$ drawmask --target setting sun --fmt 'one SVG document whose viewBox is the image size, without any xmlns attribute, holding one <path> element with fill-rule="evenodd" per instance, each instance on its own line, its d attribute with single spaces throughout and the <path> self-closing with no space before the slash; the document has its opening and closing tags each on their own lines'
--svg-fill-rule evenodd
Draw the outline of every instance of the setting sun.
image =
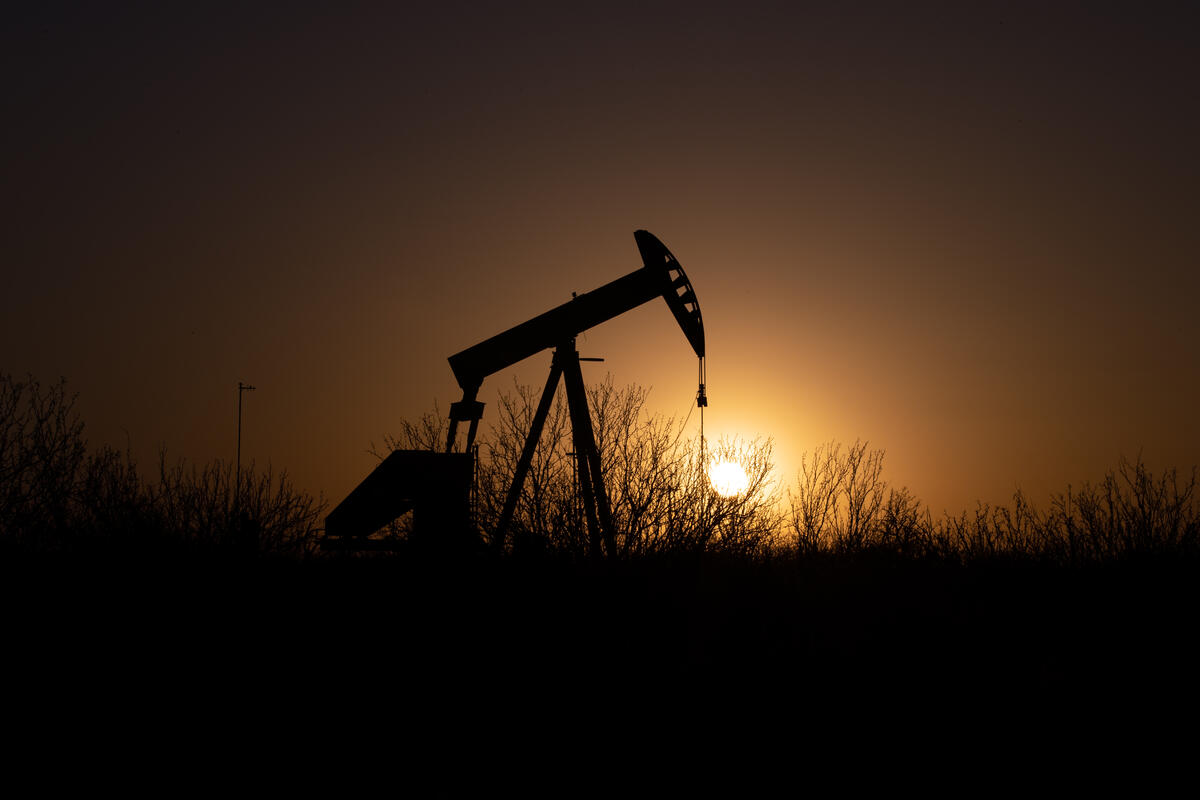
<svg viewBox="0 0 1200 800">
<path fill-rule="evenodd" d="M 709 479 L 715 491 L 722 496 L 729 497 L 735 496 L 745 491 L 749 482 L 745 470 L 735 462 L 726 460 L 715 463 L 709 469 Z"/>
</svg>

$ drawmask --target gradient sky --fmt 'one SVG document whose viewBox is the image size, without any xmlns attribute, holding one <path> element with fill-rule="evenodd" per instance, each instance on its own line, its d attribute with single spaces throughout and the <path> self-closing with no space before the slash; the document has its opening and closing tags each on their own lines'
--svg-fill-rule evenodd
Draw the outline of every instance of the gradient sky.
<svg viewBox="0 0 1200 800">
<path fill-rule="evenodd" d="M 886 477 L 921 496 L 937 515 L 1006 499 L 1021 486 L 1038 502 L 1140 453 L 1153 468 L 1200 462 L 1200 312 L 1198 32 L 1186 5 L 1127 4 L 1121 12 L 1093 3 L 609 3 L 591 6 L 483 2 L 402 4 L 177 5 L 39 4 L 3 21 L 5 91 L 0 371 L 69 380 L 93 443 L 127 444 L 145 468 L 160 451 L 197 461 L 234 456 L 238 380 L 259 387 L 245 398 L 243 457 L 287 469 L 300 487 L 339 501 L 377 462 L 365 451 L 399 423 L 459 398 L 447 356 L 641 265 L 631 232 L 645 227 L 671 247 L 694 282 L 707 327 L 710 435 L 773 436 L 783 481 L 791 480 L 803 452 L 826 440 L 863 438 L 887 450 Z M 655 301 L 580 338 L 588 378 L 651 386 L 655 410 L 684 417 L 695 395 L 695 358 L 664 304 Z M 514 382 L 543 383 L 549 354 L 487 380 L 481 394 L 494 420 L 495 394 Z"/>
</svg>

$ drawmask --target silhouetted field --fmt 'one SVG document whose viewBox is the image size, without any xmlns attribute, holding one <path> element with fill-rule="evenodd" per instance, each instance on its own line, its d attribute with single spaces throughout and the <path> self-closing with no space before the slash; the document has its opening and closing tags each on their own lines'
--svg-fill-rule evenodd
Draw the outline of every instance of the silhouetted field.
<svg viewBox="0 0 1200 800">
<path fill-rule="evenodd" d="M 258 686 L 301 693 L 423 691 L 556 693 L 586 691 L 739 693 L 760 698 L 906 697 L 937 704 L 1039 698 L 1173 702 L 1194 696 L 1200 663 L 1192 649 L 1200 588 L 1191 484 L 1150 476 L 1140 464 L 1124 465 L 1094 489 L 1086 487 L 1058 511 L 1043 515 L 1022 504 L 935 524 L 876 480 L 856 496 L 833 450 L 825 500 L 801 487 L 770 537 L 757 527 L 770 504 L 729 502 L 721 519 L 756 533 L 723 547 L 720 526 L 672 540 L 678 517 L 663 516 L 639 545 L 597 558 L 571 545 L 571 535 L 530 547 L 529 540 L 552 521 L 528 516 L 507 550 L 438 548 L 438 537 L 397 541 L 395 553 L 327 554 L 314 547 L 323 505 L 290 487 L 284 478 L 248 471 L 237 483 L 227 465 L 160 467 L 158 482 L 147 483 L 122 453 L 86 451 L 67 407 L 40 396 L 32 423 L 8 426 L 0 537 L 0 581 L 12 662 L 40 679 L 72 681 L 106 675 L 165 685 L 183 679 L 245 690 Z M 857 444 L 848 456 L 866 460 L 872 455 Z M 845 504 L 846 495 L 865 498 L 858 510 Z M 620 518 L 624 493 L 617 491 L 613 507 Z"/>
<path fill-rule="evenodd" d="M 966 565 L 879 555 L 807 555 L 753 561 L 704 555 L 676 556 L 612 563 L 479 555 L 468 559 L 402 552 L 368 559 L 289 559 L 192 553 L 144 558 L 57 554 L 2 559 L 9 639 L 26 658 L 69 677 L 79 670 L 145 671 L 152 682 L 184 675 L 240 685 L 278 681 L 308 691 L 333 690 L 339 682 L 380 690 L 453 684 L 463 691 L 577 692 L 591 689 L 678 692 L 689 690 L 828 699 L 846 691 L 856 696 L 923 696 L 932 704 L 1040 697 L 1091 702 L 1137 697 L 1170 701 L 1194 697 L 1199 664 L 1193 646 L 1199 586 L 1195 564 L 1172 561 L 1077 567 L 997 562 Z"/>
</svg>

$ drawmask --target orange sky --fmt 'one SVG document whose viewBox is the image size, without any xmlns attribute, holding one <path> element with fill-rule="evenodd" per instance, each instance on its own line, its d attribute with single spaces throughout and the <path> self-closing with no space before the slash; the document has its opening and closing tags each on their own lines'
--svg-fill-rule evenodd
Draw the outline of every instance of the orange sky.
<svg viewBox="0 0 1200 800">
<path fill-rule="evenodd" d="M 283 15 L 237 10 L 35 10 L 6 24 L 2 52 L 13 86 L 4 130 L 4 243 L 0 370 L 70 381 L 94 443 L 126 444 L 146 467 L 160 450 L 197 461 L 234 457 L 237 381 L 258 386 L 246 399 L 243 457 L 287 468 L 300 486 L 339 501 L 376 463 L 365 451 L 404 419 L 459 398 L 447 356 L 641 265 L 631 232 L 648 228 L 679 256 L 697 291 L 708 333 L 709 433 L 774 437 L 783 481 L 818 442 L 862 438 L 887 451 L 886 478 L 912 488 L 938 514 L 1005 499 L 1020 485 L 1036 499 L 1102 474 L 1122 454 L 1189 468 L 1200 459 L 1197 199 L 1200 171 L 1195 26 L 1141 5 L 1122 16 L 1080 5 L 872 4 L 608 4 L 586 12 L 555 4 L 400 5 L 387 12 L 296 3 Z M 664 305 L 656 301 L 585 335 L 580 352 L 608 359 L 584 375 L 650 385 L 656 410 L 685 416 L 695 392 L 695 358 Z M 484 383 L 483 401 L 517 380 L 542 384 L 549 354 Z"/>
</svg>

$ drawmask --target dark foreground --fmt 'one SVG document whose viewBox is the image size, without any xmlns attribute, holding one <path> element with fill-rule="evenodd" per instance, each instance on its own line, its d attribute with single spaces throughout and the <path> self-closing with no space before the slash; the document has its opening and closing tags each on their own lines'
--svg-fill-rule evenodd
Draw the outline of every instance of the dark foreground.
<svg viewBox="0 0 1200 800">
<path fill-rule="evenodd" d="M 311 697 L 341 692 L 361 696 L 456 700 L 518 694 L 534 700 L 608 692 L 743 697 L 747 702 L 820 701 L 840 697 L 902 697 L 942 704 L 1029 700 L 1170 703 L 1193 699 L 1200 668 L 1194 645 L 1200 591 L 1195 566 L 1168 562 L 1071 569 L 1009 564 L 961 566 L 867 557 L 793 559 L 754 563 L 692 558 L 604 565 L 410 555 L 298 562 L 266 558 L 188 557 L 142 562 L 61 556 L 6 558 L 2 564 L 9 663 L 29 678 L 70 690 L 175 691 L 191 687 Z"/>
</svg>

